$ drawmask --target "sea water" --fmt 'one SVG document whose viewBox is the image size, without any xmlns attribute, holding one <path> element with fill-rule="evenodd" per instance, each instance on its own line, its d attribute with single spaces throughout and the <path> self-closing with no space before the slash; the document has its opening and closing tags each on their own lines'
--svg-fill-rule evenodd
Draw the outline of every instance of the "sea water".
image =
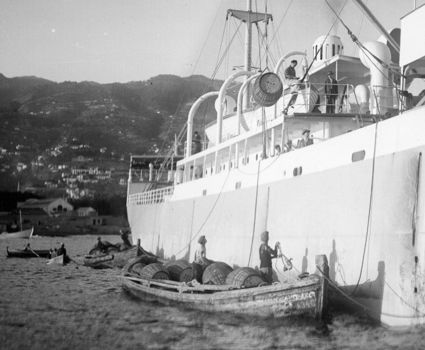
<svg viewBox="0 0 425 350">
<path fill-rule="evenodd" d="M 96 270 L 74 263 L 64 266 L 46 264 L 47 260 L 40 258 L 26 259 L 6 258 L 6 248 L 23 248 L 27 242 L 22 239 L 0 240 L 0 349 L 233 349 L 425 349 L 425 326 L 421 326 L 398 329 L 387 328 L 372 323 L 360 315 L 337 314 L 333 316 L 327 330 L 319 327 L 310 319 L 301 318 L 281 319 L 259 319 L 220 313 L 215 314 L 189 310 L 177 306 L 163 305 L 136 300 L 123 291 L 120 284 L 119 270 Z M 63 241 L 70 256 L 79 260 L 95 244 L 96 236 L 71 236 L 66 238 L 48 237 L 36 237 L 31 240 L 32 249 L 53 248 Z M 118 236 L 104 237 L 113 243 L 121 241 Z"/>
</svg>

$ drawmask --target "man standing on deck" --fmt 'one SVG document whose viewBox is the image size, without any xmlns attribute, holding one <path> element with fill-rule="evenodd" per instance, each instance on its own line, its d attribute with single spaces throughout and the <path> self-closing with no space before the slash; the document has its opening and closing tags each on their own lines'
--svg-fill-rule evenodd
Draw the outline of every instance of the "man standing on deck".
<svg viewBox="0 0 425 350">
<path fill-rule="evenodd" d="M 283 113 L 287 116 L 289 107 L 292 107 L 296 100 L 298 95 L 299 85 L 299 79 L 296 75 L 295 67 L 297 66 L 297 60 L 292 60 L 290 64 L 285 70 L 284 74 L 285 78 L 287 84 L 290 88 L 291 97 L 286 107 L 284 108 Z"/>
<path fill-rule="evenodd" d="M 272 263 L 272 259 L 277 257 L 278 243 L 275 244 L 275 250 L 268 246 L 269 236 L 269 231 L 264 231 L 261 235 L 261 240 L 262 242 L 259 249 L 260 263 L 260 271 L 267 283 L 273 283 L 272 272 L 273 274 Z"/>
<path fill-rule="evenodd" d="M 195 131 L 193 138 L 193 154 L 195 154 L 201 152 L 202 148 L 202 141 L 201 137 L 197 131 Z"/>
<path fill-rule="evenodd" d="M 330 71 L 329 70 L 327 78 L 325 82 L 326 107 L 326 113 L 330 113 L 331 114 L 335 113 L 335 106 L 338 94 L 338 90 L 337 81 L 334 77 L 334 72 Z"/>
</svg>

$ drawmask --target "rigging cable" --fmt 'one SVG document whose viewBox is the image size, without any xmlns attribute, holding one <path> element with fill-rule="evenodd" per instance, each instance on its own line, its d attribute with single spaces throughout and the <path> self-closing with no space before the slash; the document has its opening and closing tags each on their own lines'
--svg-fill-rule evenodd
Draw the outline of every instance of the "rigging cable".
<svg viewBox="0 0 425 350">
<path fill-rule="evenodd" d="M 392 81 L 391 80 L 388 75 L 384 73 L 380 67 L 376 64 L 374 60 L 375 60 L 383 67 L 387 69 L 395 75 L 398 75 L 406 79 L 406 76 L 402 73 L 394 69 L 389 65 L 384 62 L 378 57 L 374 54 L 366 47 L 362 44 L 342 19 L 335 11 L 329 3 L 328 0 L 325 1 L 329 7 L 334 13 L 337 17 L 341 23 L 346 29 L 349 35 L 352 40 L 363 52 L 367 52 L 369 54 L 365 54 L 366 57 L 380 72 L 388 81 Z M 403 102 L 400 96 L 400 89 L 392 83 L 391 87 L 396 89 L 399 100 L 403 103 Z"/>
<path fill-rule="evenodd" d="M 375 122 L 375 129 L 374 146 L 372 159 L 371 182 L 370 187 L 369 204 L 367 222 L 366 233 L 365 237 L 363 250 L 360 270 L 358 279 L 355 287 L 352 293 L 352 295 L 355 293 L 360 283 L 361 278 L 363 270 L 367 245 L 369 239 L 371 222 L 373 202 L 373 198 L 374 184 L 375 176 L 376 154 L 377 145 L 378 127 L 379 122 Z"/>
<path fill-rule="evenodd" d="M 204 221 L 200 227 L 197 232 L 182 249 L 175 254 L 175 256 L 177 256 L 188 248 L 193 241 L 201 232 L 203 228 L 209 219 L 215 209 L 216 206 L 223 192 L 224 188 L 225 185 L 229 177 L 230 173 L 230 168 L 227 172 L 226 178 L 225 178 L 219 193 L 215 201 L 206 217 Z"/>
<path fill-rule="evenodd" d="M 321 274 L 321 275 L 331 286 L 335 290 L 347 299 L 357 306 L 363 309 L 368 315 L 373 315 L 377 313 L 374 310 L 362 304 L 356 300 L 351 296 L 345 292 L 333 281 L 326 276 L 319 266 L 316 265 L 316 267 Z M 397 293 L 395 291 L 386 281 L 385 283 L 394 294 L 404 303 L 418 314 L 418 316 L 404 315 L 400 315 L 383 312 L 379 313 L 382 315 L 395 318 L 408 319 L 417 319 L 419 315 L 419 317 L 425 317 L 425 313 L 420 312 L 417 308 L 408 303 Z"/>
<path fill-rule="evenodd" d="M 256 183 L 255 203 L 254 206 L 254 217 L 252 233 L 251 240 L 250 250 L 249 255 L 248 266 L 250 265 L 253 247 L 254 242 L 255 230 L 256 223 L 257 209 L 258 198 L 259 186 L 260 168 L 262 159 L 261 161 L 261 158 L 258 162 L 257 176 Z"/>
</svg>

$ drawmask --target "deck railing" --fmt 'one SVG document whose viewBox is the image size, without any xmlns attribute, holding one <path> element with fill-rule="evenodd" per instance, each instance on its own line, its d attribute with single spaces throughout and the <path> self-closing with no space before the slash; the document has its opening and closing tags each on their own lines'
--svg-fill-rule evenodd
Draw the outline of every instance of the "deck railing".
<svg viewBox="0 0 425 350">
<path fill-rule="evenodd" d="M 164 202 L 168 198 L 173 195 L 174 191 L 174 186 L 169 186 L 171 187 L 166 187 L 140 193 L 133 194 L 128 197 L 128 203 L 135 205 L 144 205 Z"/>
</svg>

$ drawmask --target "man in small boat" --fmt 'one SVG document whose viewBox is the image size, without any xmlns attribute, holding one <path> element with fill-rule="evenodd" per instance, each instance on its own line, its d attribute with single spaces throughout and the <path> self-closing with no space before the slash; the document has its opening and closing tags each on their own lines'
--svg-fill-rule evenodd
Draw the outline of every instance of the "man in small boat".
<svg viewBox="0 0 425 350">
<path fill-rule="evenodd" d="M 206 245 L 207 241 L 204 235 L 203 235 L 199 237 L 198 241 L 199 245 L 196 251 L 195 250 L 195 255 L 194 262 L 204 267 L 205 267 L 211 263 L 211 261 L 206 258 Z"/>
<path fill-rule="evenodd" d="M 305 129 L 302 134 L 302 138 L 297 142 L 297 148 L 300 148 L 308 146 L 313 144 L 313 140 L 310 137 L 310 130 L 306 129 Z"/>
<path fill-rule="evenodd" d="M 71 260 L 67 253 L 64 243 L 62 242 L 58 250 L 57 251 L 57 256 L 59 256 L 63 255 L 63 260 L 64 264 L 66 264 Z"/>
<path fill-rule="evenodd" d="M 100 236 L 97 239 L 98 242 L 97 243 L 95 247 L 96 248 L 101 252 L 104 253 L 106 253 L 110 244 L 106 244 L 110 242 L 103 242 Z"/>
<path fill-rule="evenodd" d="M 57 251 L 57 256 L 63 255 L 66 256 L 66 249 L 64 243 L 62 242 L 58 250 Z"/>
<path fill-rule="evenodd" d="M 123 229 L 125 230 L 120 230 L 120 235 L 125 247 L 126 248 L 130 248 L 132 245 L 130 241 L 128 236 L 129 236 L 130 231 L 127 229 Z"/>
<path fill-rule="evenodd" d="M 260 270 L 266 282 L 271 283 L 274 281 L 272 275 L 273 271 L 272 266 L 272 259 L 277 257 L 278 249 L 278 242 L 275 246 L 275 249 L 273 249 L 268 245 L 269 237 L 269 231 L 264 231 L 261 235 L 261 240 L 262 242 L 259 249 L 260 263 Z"/>
</svg>

